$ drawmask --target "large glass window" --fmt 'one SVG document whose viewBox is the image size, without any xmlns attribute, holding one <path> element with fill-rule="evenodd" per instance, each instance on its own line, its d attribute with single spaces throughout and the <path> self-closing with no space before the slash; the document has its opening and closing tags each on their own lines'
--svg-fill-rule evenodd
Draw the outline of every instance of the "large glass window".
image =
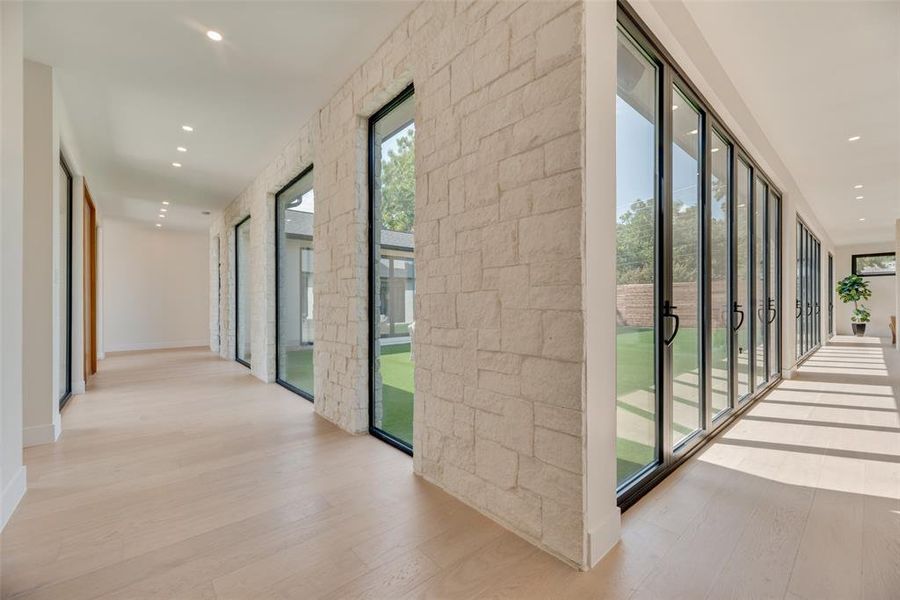
<svg viewBox="0 0 900 600">
<path fill-rule="evenodd" d="M 886 253 L 864 254 L 852 255 L 852 273 L 863 277 L 884 276 L 893 276 L 896 272 L 896 254 L 893 252 Z"/>
<path fill-rule="evenodd" d="M 620 32 L 618 43 L 618 83 L 616 105 L 616 133 L 617 295 L 616 317 L 617 321 L 617 478 L 620 485 L 657 460 L 656 332 L 655 267 L 656 244 L 657 174 L 656 156 L 658 127 L 657 108 L 658 78 L 657 67 L 649 61 L 626 35 Z"/>
<path fill-rule="evenodd" d="M 248 217 L 235 226 L 235 283 L 236 293 L 235 297 L 236 345 L 236 360 L 246 366 L 250 367 L 251 357 L 250 302 L 250 291 L 251 287 L 250 274 L 250 217 Z"/>
<path fill-rule="evenodd" d="M 370 225 L 370 267 L 372 288 L 370 292 L 371 345 L 370 430 L 377 436 L 407 451 L 412 451 L 413 436 L 415 293 L 414 226 L 415 206 L 415 108 L 413 91 L 412 86 L 370 119 L 370 182 L 371 202 Z"/>
<path fill-rule="evenodd" d="M 700 193 L 700 146 L 702 117 L 678 88 L 674 86 L 672 94 L 672 203 L 671 210 L 672 302 L 680 317 L 679 330 L 672 343 L 673 361 L 673 407 L 672 432 L 673 446 L 678 445 L 701 426 L 702 390 L 700 372 L 700 351 L 702 347 L 702 319 L 700 295 L 700 232 L 701 228 Z"/>
<path fill-rule="evenodd" d="M 710 360 L 711 370 L 711 401 L 713 418 L 730 407 L 729 394 L 730 372 L 729 363 L 730 327 L 731 308 L 729 304 L 729 231 L 731 176 L 731 146 L 714 130 L 711 145 L 711 212 L 709 233 L 710 237 L 710 280 L 712 309 L 711 352 Z"/>
<path fill-rule="evenodd" d="M 277 366 L 276 381 L 312 401 L 315 392 L 314 369 L 314 270 L 313 231 L 315 204 L 312 167 L 310 167 L 276 195 L 276 250 L 278 267 L 276 271 L 277 303 Z"/>
<path fill-rule="evenodd" d="M 59 193 L 57 205 L 59 228 L 58 265 L 58 296 L 59 342 L 57 349 L 59 408 L 63 407 L 71 395 L 72 370 L 71 365 L 72 339 L 72 226 L 73 180 L 71 173 L 64 159 L 60 155 L 59 184 Z"/>
</svg>

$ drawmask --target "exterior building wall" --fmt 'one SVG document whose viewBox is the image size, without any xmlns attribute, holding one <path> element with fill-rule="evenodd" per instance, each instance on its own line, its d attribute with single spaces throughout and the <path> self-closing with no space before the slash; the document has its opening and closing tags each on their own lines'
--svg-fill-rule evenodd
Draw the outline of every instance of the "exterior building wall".
<svg viewBox="0 0 900 600">
<path fill-rule="evenodd" d="M 583 6 L 582 2 L 423 2 L 298 132 L 297 138 L 214 220 L 209 239 L 220 239 L 221 288 L 218 324 L 221 356 L 234 359 L 234 225 L 250 214 L 252 373 L 265 382 L 275 380 L 275 259 L 274 194 L 303 169 L 315 162 L 315 411 L 352 434 L 368 430 L 368 246 L 367 132 L 368 118 L 409 84 L 416 85 L 416 346 L 414 426 L 415 472 L 573 565 L 585 566 L 584 499 L 584 369 L 582 288 L 584 99 Z"/>
</svg>

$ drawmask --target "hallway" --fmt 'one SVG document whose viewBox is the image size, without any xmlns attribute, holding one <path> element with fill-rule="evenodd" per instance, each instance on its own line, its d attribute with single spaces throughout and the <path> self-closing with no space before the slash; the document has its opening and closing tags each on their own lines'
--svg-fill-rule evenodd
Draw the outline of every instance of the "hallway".
<svg viewBox="0 0 900 600">
<path fill-rule="evenodd" d="M 577 572 L 413 475 L 409 457 L 369 436 L 350 436 L 313 414 L 312 406 L 279 386 L 261 384 L 242 367 L 199 349 L 120 354 L 106 359 L 90 393 L 75 398 L 64 414 L 65 432 L 58 444 L 28 449 L 29 493 L 2 535 L 2 598 L 99 598 L 258 599 L 375 597 L 792 598 L 805 600 L 895 597 L 900 589 L 900 423 L 898 419 L 900 355 L 873 339 L 837 338 L 805 362 L 798 376 L 781 384 L 703 452 L 662 483 L 623 516 L 622 541 L 590 574 Z"/>
</svg>

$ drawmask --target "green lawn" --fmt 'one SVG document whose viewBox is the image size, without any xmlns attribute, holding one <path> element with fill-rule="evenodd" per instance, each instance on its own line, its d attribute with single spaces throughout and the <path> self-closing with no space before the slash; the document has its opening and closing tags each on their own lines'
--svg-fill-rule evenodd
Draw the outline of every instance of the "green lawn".
<svg viewBox="0 0 900 600">
<path fill-rule="evenodd" d="M 653 328 L 619 327 L 617 331 L 617 408 L 646 421 L 646 426 L 641 428 L 642 439 L 617 438 L 617 472 L 619 482 L 633 474 L 636 470 L 654 459 L 653 436 L 654 406 L 639 406 L 636 401 L 645 400 L 654 393 Z M 681 327 L 674 349 L 674 377 L 678 377 L 698 369 L 697 329 Z M 722 349 L 725 344 L 727 332 L 722 329 L 715 329 L 713 339 L 713 346 Z M 676 433 L 686 434 L 692 432 L 695 424 L 683 425 L 676 422 L 672 426 Z M 691 407 L 697 407 L 696 397 L 676 397 L 674 402 Z M 629 394 L 635 399 L 635 404 L 626 400 Z M 722 355 L 726 351 L 722 350 L 716 353 Z M 723 360 L 721 369 L 727 366 Z"/>
<path fill-rule="evenodd" d="M 383 420 L 381 429 L 412 445 L 412 427 L 414 380 L 414 366 L 410 359 L 410 343 L 405 344 L 383 345 L 381 349 L 380 371 L 382 378 Z M 286 381 L 304 391 L 314 394 L 314 377 L 312 351 L 312 347 L 288 352 L 285 372 L 281 377 Z"/>
<path fill-rule="evenodd" d="M 414 375 L 414 365 L 410 358 L 410 343 L 404 344 L 382 345 L 380 355 L 380 370 L 382 381 L 383 418 L 381 429 L 412 445 L 413 436 L 412 431 L 413 411 Z"/>
<path fill-rule="evenodd" d="M 286 357 L 286 366 L 285 373 L 281 375 L 284 380 L 298 388 L 313 395 L 315 390 L 314 381 L 313 356 L 312 346 L 294 351 L 288 351 Z"/>
</svg>

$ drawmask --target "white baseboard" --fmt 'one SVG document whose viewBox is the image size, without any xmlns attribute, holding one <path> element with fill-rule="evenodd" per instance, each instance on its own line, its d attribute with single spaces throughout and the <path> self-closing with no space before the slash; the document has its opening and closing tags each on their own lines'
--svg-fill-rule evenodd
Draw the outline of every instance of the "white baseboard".
<svg viewBox="0 0 900 600">
<path fill-rule="evenodd" d="M 0 512 L 0 532 L 4 528 L 10 518 L 21 500 L 24 496 L 27 488 L 27 480 L 26 467 L 22 465 L 18 471 L 3 490 L 0 499 L 0 504 L 2 504 L 2 512 Z"/>
<path fill-rule="evenodd" d="M 209 341 L 206 337 L 201 339 L 169 341 L 161 342 L 140 342 L 119 344 L 111 345 L 105 349 L 104 357 L 106 353 L 130 351 L 152 350 L 156 350 L 176 348 L 201 347 L 209 347 Z"/>
<path fill-rule="evenodd" d="M 617 506 L 600 525 L 588 532 L 588 553 L 587 562 L 590 568 L 594 567 L 618 542 L 620 538 L 621 526 L 621 511 Z"/>
<path fill-rule="evenodd" d="M 48 424 L 23 428 L 23 447 L 28 447 L 52 443 L 56 442 L 61 432 L 61 426 L 58 422 L 52 424 Z"/>
</svg>

